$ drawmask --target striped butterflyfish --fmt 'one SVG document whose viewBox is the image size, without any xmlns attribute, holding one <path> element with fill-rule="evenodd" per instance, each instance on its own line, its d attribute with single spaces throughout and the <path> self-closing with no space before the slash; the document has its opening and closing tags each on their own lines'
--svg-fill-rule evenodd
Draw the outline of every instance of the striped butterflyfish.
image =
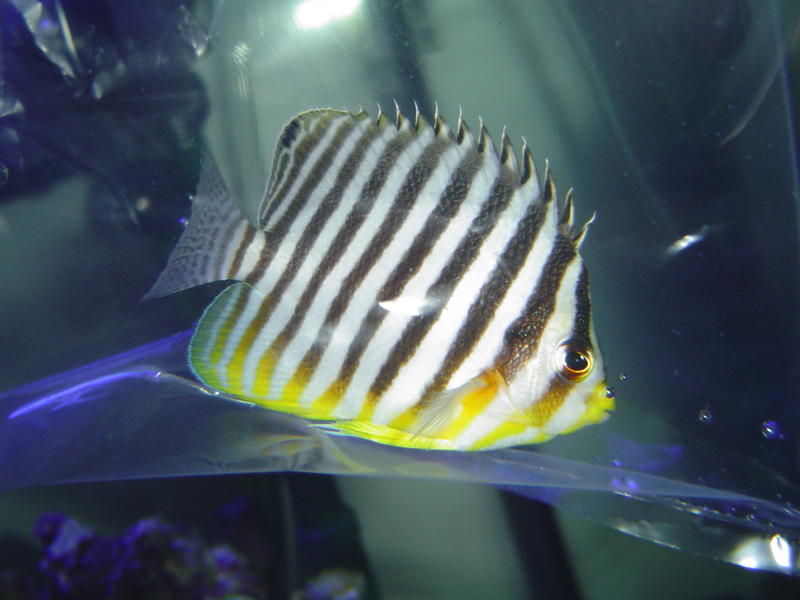
<svg viewBox="0 0 800 600">
<path fill-rule="evenodd" d="M 426 449 L 478 450 L 539 442 L 605 419 L 615 402 L 608 387 L 591 317 L 587 270 L 577 252 L 589 226 L 573 227 L 571 191 L 559 202 L 549 166 L 540 180 L 526 144 L 519 162 L 505 131 L 498 149 L 482 123 L 476 136 L 461 117 L 453 131 L 436 112 L 431 125 L 420 113 L 411 122 L 398 111 L 394 120 L 379 111 L 377 118 L 331 109 L 315 109 L 292 118 L 278 137 L 270 177 L 253 226 L 236 206 L 210 156 L 204 160 L 190 218 L 166 266 L 147 296 L 157 297 L 216 280 L 234 280 L 203 313 L 190 344 L 189 366 L 202 383 L 231 397 L 317 421 L 314 426 L 387 444 Z"/>
</svg>

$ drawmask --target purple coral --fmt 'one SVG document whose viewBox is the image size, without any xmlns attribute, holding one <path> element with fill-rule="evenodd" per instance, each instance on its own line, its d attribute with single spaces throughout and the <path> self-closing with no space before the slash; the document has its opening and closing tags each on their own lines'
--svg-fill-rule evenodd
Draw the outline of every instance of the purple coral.
<svg viewBox="0 0 800 600">
<path fill-rule="evenodd" d="M 44 515 L 37 526 L 37 533 L 46 546 L 40 568 L 48 582 L 49 599 L 57 600 L 103 598 L 111 600 L 172 600 L 184 598 L 194 600 L 222 600 L 235 597 L 239 600 L 261 599 L 266 597 L 266 589 L 262 580 L 244 557 L 228 546 L 223 545 L 207 548 L 200 539 L 182 534 L 174 526 L 155 518 L 140 520 L 118 538 L 106 538 L 74 520 L 57 514 Z"/>
<path fill-rule="evenodd" d="M 359 600 L 364 599 L 366 583 L 364 576 L 360 573 L 343 569 L 332 569 L 323 571 L 316 577 L 307 582 L 303 590 L 294 594 L 293 600 Z"/>
</svg>

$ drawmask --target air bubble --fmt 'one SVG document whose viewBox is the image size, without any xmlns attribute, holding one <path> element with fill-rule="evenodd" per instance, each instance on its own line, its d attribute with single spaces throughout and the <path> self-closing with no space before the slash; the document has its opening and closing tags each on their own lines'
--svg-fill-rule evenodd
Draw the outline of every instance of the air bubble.
<svg viewBox="0 0 800 600">
<path fill-rule="evenodd" d="M 700 410 L 698 414 L 698 420 L 703 424 L 708 424 L 712 423 L 714 419 L 714 415 L 711 409 L 705 408 Z"/>
<path fill-rule="evenodd" d="M 782 437 L 778 426 L 777 422 L 773 420 L 769 420 L 762 422 L 760 430 L 763 437 L 768 440 L 775 439 Z"/>
</svg>

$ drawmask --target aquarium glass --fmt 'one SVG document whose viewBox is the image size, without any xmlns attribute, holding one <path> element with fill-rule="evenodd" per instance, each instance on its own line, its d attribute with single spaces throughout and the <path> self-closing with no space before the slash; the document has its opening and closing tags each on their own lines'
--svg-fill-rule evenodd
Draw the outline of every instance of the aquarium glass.
<svg viewBox="0 0 800 600">
<path fill-rule="evenodd" d="M 78 4 L 16 0 L 2 3 L 0 95 L 0 391 L 0 486 L 227 473 L 286 471 L 457 480 L 498 486 L 576 512 L 633 535 L 750 567 L 795 573 L 800 569 L 800 411 L 796 397 L 800 378 L 797 154 L 795 148 L 800 8 L 777 1 L 565 2 L 509 0 L 319 0 L 104 4 L 90 14 Z M 537 446 L 477 453 L 408 450 L 330 434 L 300 419 L 227 398 L 195 381 L 185 362 L 190 330 L 223 283 L 142 302 L 186 223 L 203 153 L 213 155 L 236 201 L 252 219 L 265 189 L 276 138 L 289 118 L 306 109 L 324 106 L 377 114 L 378 107 L 457 122 L 460 114 L 477 131 L 479 119 L 498 140 L 504 126 L 519 151 L 523 135 L 541 170 L 549 160 L 561 195 L 573 188 L 578 223 L 596 215 L 581 251 L 592 277 L 593 317 L 617 407 L 608 420 Z"/>
</svg>

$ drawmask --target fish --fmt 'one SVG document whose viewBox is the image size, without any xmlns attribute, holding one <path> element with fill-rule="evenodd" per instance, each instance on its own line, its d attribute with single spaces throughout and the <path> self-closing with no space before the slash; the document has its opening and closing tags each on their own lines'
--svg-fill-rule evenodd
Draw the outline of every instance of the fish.
<svg viewBox="0 0 800 600">
<path fill-rule="evenodd" d="M 158 297 L 214 281 L 233 280 L 203 312 L 189 345 L 189 366 L 204 385 L 230 397 L 302 417 L 331 434 L 361 437 L 378 443 L 418 449 L 472 451 L 538 443 L 606 419 L 616 400 L 608 385 L 591 315 L 588 272 L 578 252 L 594 216 L 580 227 L 573 226 L 573 191 L 559 201 L 549 163 L 541 180 L 525 140 L 519 162 L 505 128 L 498 148 L 481 120 L 476 136 L 460 114 L 454 131 L 437 112 L 429 123 L 418 109 L 411 120 L 398 109 L 394 117 L 324 108 L 301 112 L 287 123 L 277 139 L 271 170 L 254 226 L 242 214 L 209 154 L 204 159 L 189 221 L 146 299 Z"/>
</svg>

